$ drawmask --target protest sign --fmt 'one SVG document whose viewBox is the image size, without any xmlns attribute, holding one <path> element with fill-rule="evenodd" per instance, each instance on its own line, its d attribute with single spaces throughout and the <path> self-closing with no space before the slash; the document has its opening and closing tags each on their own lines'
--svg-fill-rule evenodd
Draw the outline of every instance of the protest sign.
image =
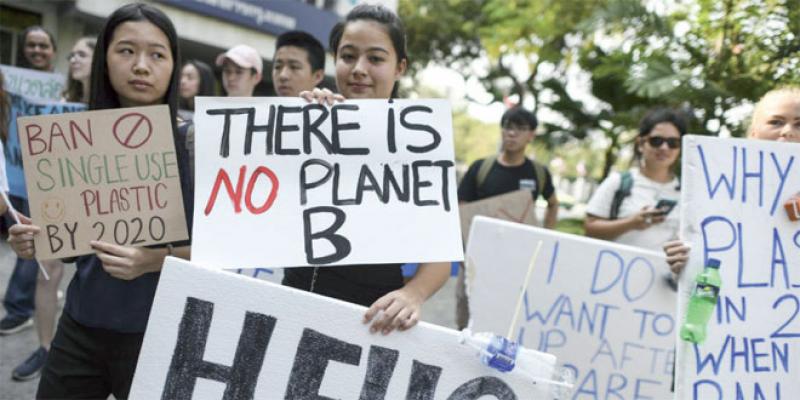
<svg viewBox="0 0 800 400">
<path fill-rule="evenodd" d="M 797 398 L 800 393 L 800 246 L 800 223 L 791 221 L 783 205 L 800 190 L 800 144 L 693 136 L 684 136 L 681 220 L 681 237 L 692 244 L 689 264 L 681 276 L 677 327 L 683 323 L 694 280 L 709 258 L 720 259 L 721 289 L 715 311 L 708 324 L 705 342 L 697 345 L 679 339 L 676 372 L 676 398 L 704 400 L 740 399 L 744 400 Z"/>
<path fill-rule="evenodd" d="M 466 255 L 467 281 L 472 328 L 476 331 L 490 331 L 505 335 L 512 323 L 515 307 L 537 245 L 541 241 L 541 249 L 536 259 L 513 334 L 522 345 L 556 355 L 560 363 L 575 373 L 575 387 L 571 399 L 667 399 L 672 397 L 671 388 L 674 357 L 674 310 L 676 296 L 665 279 L 668 269 L 663 256 L 657 253 L 618 244 L 477 216 L 473 223 Z"/>
<path fill-rule="evenodd" d="M 293 98 L 201 98 L 196 103 L 196 192 L 192 260 L 220 268 L 300 266 L 448 261 L 461 260 L 463 253 L 459 232 L 450 107 L 445 100 L 349 100 L 330 107 Z"/>
<path fill-rule="evenodd" d="M 41 226 L 43 232 L 34 238 L 38 259 L 60 258 L 92 253 L 89 241 L 98 240 L 120 245 L 139 246 L 183 240 L 188 237 L 178 167 L 168 106 L 155 106 L 19 118 L 18 122 L 25 177 L 28 188 L 31 214 L 34 224 Z"/>
<path fill-rule="evenodd" d="M 435 399 L 466 400 L 489 398 L 504 400 L 519 399 L 551 399 L 549 384 L 534 384 L 534 378 L 551 379 L 556 361 L 554 356 L 522 348 L 516 360 L 525 360 L 528 377 L 515 372 L 501 373 L 482 364 L 475 350 L 459 341 L 459 332 L 422 322 L 410 330 L 387 335 L 371 334 L 361 320 L 366 308 L 315 294 L 198 266 L 173 258 L 167 258 L 160 278 L 130 394 L 130 399 L 349 399 Z"/>
<path fill-rule="evenodd" d="M 64 88 L 65 81 L 65 77 L 61 74 L 46 72 L 30 69 L 20 68 L 7 65 L 0 65 L 0 69 L 4 78 L 4 88 L 6 92 L 17 94 L 33 102 L 57 102 L 62 98 L 61 94 Z"/>
<path fill-rule="evenodd" d="M 75 103 L 47 102 L 35 102 L 15 93 L 8 93 L 10 103 L 9 112 L 9 119 L 8 136 L 3 149 L 6 162 L 6 172 L 9 183 L 9 193 L 13 196 L 21 198 L 27 198 L 27 190 L 25 184 L 25 178 L 23 170 L 22 158 L 19 138 L 17 134 L 17 118 L 24 116 L 47 115 L 68 113 L 86 110 L 85 104 Z"/>
<path fill-rule="evenodd" d="M 534 226 L 538 225 L 535 211 L 535 204 L 532 196 L 530 190 L 520 190 L 472 202 L 460 204 L 459 209 L 461 220 L 461 230 L 463 239 L 466 243 L 468 237 L 469 231 L 473 218 L 478 215 Z"/>
</svg>

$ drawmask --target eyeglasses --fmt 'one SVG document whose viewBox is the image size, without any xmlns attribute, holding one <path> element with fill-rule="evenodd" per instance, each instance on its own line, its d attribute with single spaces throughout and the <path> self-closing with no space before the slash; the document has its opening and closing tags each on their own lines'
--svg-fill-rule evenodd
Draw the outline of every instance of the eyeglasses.
<svg viewBox="0 0 800 400">
<path fill-rule="evenodd" d="M 76 51 L 78 52 L 73 52 L 69 53 L 67 57 L 67 61 L 71 61 L 72 59 L 76 57 L 80 59 L 84 59 L 88 57 L 89 55 L 88 53 L 81 51 Z"/>
<path fill-rule="evenodd" d="M 502 127 L 502 131 L 505 133 L 521 133 L 532 130 L 529 126 L 523 125 L 508 125 Z"/>
<path fill-rule="evenodd" d="M 670 149 L 678 149 L 681 144 L 681 138 L 666 138 L 658 136 L 649 136 L 647 139 L 647 143 L 652 147 L 656 148 L 660 148 L 665 142 Z"/>
</svg>

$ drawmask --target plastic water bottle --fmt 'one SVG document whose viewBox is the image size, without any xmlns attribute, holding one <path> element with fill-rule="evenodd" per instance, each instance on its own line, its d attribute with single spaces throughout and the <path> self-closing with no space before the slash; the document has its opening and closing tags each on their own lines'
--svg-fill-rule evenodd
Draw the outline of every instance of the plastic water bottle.
<svg viewBox="0 0 800 400">
<path fill-rule="evenodd" d="M 722 282 L 719 271 L 720 263 L 719 259 L 708 259 L 704 270 L 698 274 L 695 280 L 696 284 L 689 302 L 685 322 L 681 328 L 680 335 L 683 340 L 695 343 L 702 343 L 706 337 L 706 326 L 712 315 L 718 300 L 720 287 Z"/>
<path fill-rule="evenodd" d="M 570 369 L 557 367 L 557 358 L 553 355 L 546 353 L 531 351 L 525 354 L 517 343 L 504 337 L 487 332 L 474 333 L 468 328 L 461 331 L 460 342 L 474 349 L 478 358 L 483 365 L 504 373 L 514 374 L 529 381 L 534 385 L 542 385 L 545 393 L 550 393 L 552 397 L 541 397 L 548 399 L 565 399 L 571 396 L 575 378 Z"/>
</svg>

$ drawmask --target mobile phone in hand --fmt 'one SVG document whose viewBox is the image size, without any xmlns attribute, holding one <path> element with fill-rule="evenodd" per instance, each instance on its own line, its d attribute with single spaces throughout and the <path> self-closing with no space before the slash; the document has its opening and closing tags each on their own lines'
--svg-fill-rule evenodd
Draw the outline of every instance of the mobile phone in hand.
<svg viewBox="0 0 800 400">
<path fill-rule="evenodd" d="M 674 208 L 677 204 L 677 200 L 664 199 L 660 199 L 657 203 L 655 208 L 662 211 L 658 215 L 666 215 L 670 213 Z"/>
</svg>

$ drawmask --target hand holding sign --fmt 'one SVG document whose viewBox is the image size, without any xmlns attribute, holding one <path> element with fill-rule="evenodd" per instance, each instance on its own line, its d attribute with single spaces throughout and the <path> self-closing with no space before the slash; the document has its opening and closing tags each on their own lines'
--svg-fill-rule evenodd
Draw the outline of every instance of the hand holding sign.
<svg viewBox="0 0 800 400">
<path fill-rule="evenodd" d="M 142 247 L 138 248 L 116 245 L 109 243 L 97 241 L 91 241 L 90 244 L 95 251 L 102 264 L 103 269 L 112 276 L 118 279 L 127 280 L 133 280 L 146 273 L 155 272 L 160 270 L 166 253 L 161 249 L 151 249 Z"/>
<path fill-rule="evenodd" d="M 14 225 L 9 228 L 9 235 L 8 242 L 16 254 L 20 257 L 26 259 L 33 259 L 35 255 L 34 236 L 40 233 L 41 228 L 32 224 L 31 220 L 27 217 L 19 213 L 16 213 L 20 223 Z"/>
</svg>

